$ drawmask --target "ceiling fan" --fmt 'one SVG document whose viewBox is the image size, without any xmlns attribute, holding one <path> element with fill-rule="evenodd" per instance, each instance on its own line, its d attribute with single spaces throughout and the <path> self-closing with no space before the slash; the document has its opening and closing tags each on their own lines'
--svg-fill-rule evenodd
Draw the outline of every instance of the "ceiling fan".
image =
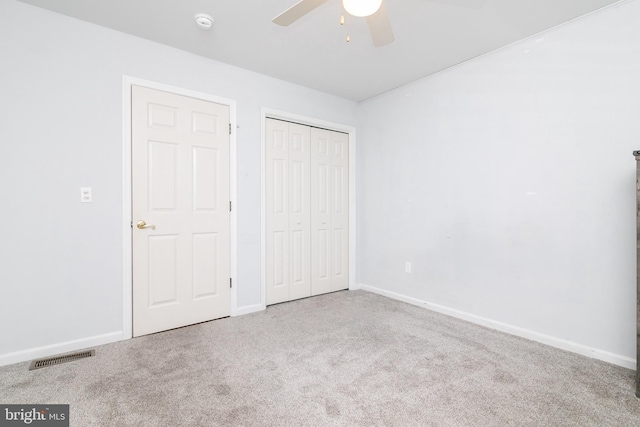
<svg viewBox="0 0 640 427">
<path fill-rule="evenodd" d="M 346 12 L 353 16 L 360 17 L 366 17 L 370 32 L 375 46 L 377 47 L 386 45 L 394 41 L 394 37 L 386 9 L 383 0 L 342 0 L 343 6 Z M 276 24 L 283 26 L 287 26 L 291 24 L 324 3 L 329 0 L 302 0 L 274 18 L 272 21 Z"/>
<path fill-rule="evenodd" d="M 394 41 L 394 36 L 387 11 L 383 0 L 341 0 L 345 11 L 349 14 L 356 17 L 366 17 L 368 26 L 375 46 L 378 47 L 388 44 Z M 301 0 L 271 20 L 276 24 L 283 26 L 288 26 L 316 8 L 329 0 Z M 428 0 L 432 2 L 447 4 L 452 6 L 475 9 L 479 9 L 487 0 Z"/>
</svg>

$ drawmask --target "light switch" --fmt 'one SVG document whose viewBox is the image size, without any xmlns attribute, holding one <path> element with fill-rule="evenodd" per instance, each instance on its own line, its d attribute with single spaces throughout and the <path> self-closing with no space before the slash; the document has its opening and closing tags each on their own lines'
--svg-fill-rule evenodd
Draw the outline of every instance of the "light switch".
<svg viewBox="0 0 640 427">
<path fill-rule="evenodd" d="M 91 203 L 92 201 L 92 188 L 90 187 L 81 187 L 80 192 L 81 190 L 81 197 L 80 201 L 83 203 Z"/>
</svg>

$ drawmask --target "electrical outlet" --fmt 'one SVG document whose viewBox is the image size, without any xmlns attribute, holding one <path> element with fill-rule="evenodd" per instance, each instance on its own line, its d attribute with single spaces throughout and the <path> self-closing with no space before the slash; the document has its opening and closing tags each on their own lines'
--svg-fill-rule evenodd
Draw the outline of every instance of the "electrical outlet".
<svg viewBox="0 0 640 427">
<path fill-rule="evenodd" d="M 405 262 L 405 272 L 407 273 L 411 273 L 412 271 L 412 264 L 409 262 Z"/>
<path fill-rule="evenodd" d="M 81 203 L 91 203 L 92 201 L 92 189 L 89 187 L 81 187 L 80 191 L 81 195 L 81 200 L 80 198 Z"/>
</svg>

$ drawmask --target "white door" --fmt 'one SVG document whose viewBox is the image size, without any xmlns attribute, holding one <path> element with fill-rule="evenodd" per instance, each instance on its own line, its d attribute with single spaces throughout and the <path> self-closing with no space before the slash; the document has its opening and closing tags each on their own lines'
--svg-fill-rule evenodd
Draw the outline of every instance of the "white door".
<svg viewBox="0 0 640 427">
<path fill-rule="evenodd" d="M 306 126 L 270 119 L 266 119 L 265 153 L 266 193 L 266 265 L 267 305 L 305 297 L 311 295 L 310 272 L 310 160 L 310 128 Z"/>
<path fill-rule="evenodd" d="M 311 242 L 311 253 L 312 295 L 316 295 L 348 288 L 348 225 L 349 221 L 348 208 L 349 201 L 348 186 L 348 134 L 316 128 L 311 128 L 311 227 L 312 231 Z"/>
<path fill-rule="evenodd" d="M 266 279 L 267 305 L 348 288 L 349 242 L 348 224 L 349 220 L 348 163 L 348 134 L 341 133 L 267 118 L 265 143 L 266 217 Z"/>
<path fill-rule="evenodd" d="M 223 105 L 147 88 L 132 86 L 132 116 L 133 320 L 133 335 L 138 336 L 223 317 L 230 315 L 229 182 L 229 107 Z"/>
</svg>

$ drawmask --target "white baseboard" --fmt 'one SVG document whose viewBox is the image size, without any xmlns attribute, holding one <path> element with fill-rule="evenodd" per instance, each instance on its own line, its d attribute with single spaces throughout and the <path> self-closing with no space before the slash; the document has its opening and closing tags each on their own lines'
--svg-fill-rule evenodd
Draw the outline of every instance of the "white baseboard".
<svg viewBox="0 0 640 427">
<path fill-rule="evenodd" d="M 257 304 L 253 305 L 241 307 L 238 307 L 236 311 L 233 315 L 233 317 L 239 316 L 256 312 L 265 310 L 265 307 L 260 304 Z"/>
<path fill-rule="evenodd" d="M 118 331 L 97 336 L 43 346 L 6 354 L 0 356 L 0 366 L 3 366 L 55 355 L 85 349 L 87 348 L 119 341 L 123 339 L 123 335 L 122 331 Z"/>
<path fill-rule="evenodd" d="M 119 341 L 130 338 L 125 336 L 122 331 L 118 331 L 97 336 L 43 346 L 6 354 L 0 355 L 0 366 L 8 365 L 60 354 L 70 352 Z M 233 315 L 234 317 L 264 310 L 265 309 L 261 304 L 251 305 L 252 306 L 239 307 Z"/>
<path fill-rule="evenodd" d="M 522 328 L 479 316 L 455 309 L 421 300 L 390 291 L 362 284 L 357 284 L 353 289 L 360 289 L 414 305 L 490 328 L 535 341 L 557 348 L 624 367 L 629 369 L 636 370 L 636 360 L 628 357 L 616 354 L 603 350 L 586 346 L 581 344 Z"/>
</svg>

